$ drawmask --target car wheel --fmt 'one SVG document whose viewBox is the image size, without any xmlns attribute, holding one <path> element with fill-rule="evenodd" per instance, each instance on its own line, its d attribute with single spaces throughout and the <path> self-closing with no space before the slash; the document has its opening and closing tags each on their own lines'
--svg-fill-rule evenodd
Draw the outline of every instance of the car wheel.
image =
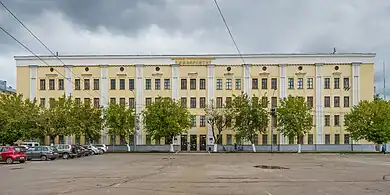
<svg viewBox="0 0 390 195">
<path fill-rule="evenodd" d="M 19 163 L 25 163 L 25 160 L 20 160 Z"/>
<path fill-rule="evenodd" d="M 64 152 L 63 157 L 64 159 L 68 159 L 69 158 L 69 154 L 65 153 Z"/>
<path fill-rule="evenodd" d="M 43 155 L 42 157 L 41 155 L 41 160 L 44 161 L 48 160 L 47 159 L 47 156 Z"/>
<path fill-rule="evenodd" d="M 13 159 L 11 158 L 7 158 L 6 161 L 7 164 L 13 164 Z"/>
</svg>

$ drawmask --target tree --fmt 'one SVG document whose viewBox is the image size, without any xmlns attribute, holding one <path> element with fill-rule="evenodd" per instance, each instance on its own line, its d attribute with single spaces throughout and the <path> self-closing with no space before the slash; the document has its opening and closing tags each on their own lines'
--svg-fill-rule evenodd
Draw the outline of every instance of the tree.
<svg viewBox="0 0 390 195">
<path fill-rule="evenodd" d="M 390 102 L 382 99 L 377 99 L 373 101 L 368 101 L 366 100 L 362 101 L 357 105 L 352 108 L 349 113 L 345 115 L 345 121 L 346 131 L 350 132 L 351 138 L 355 140 L 359 140 L 363 139 L 377 144 L 382 144 L 390 142 Z"/>
<path fill-rule="evenodd" d="M 76 128 L 75 128 L 77 133 L 75 134 L 80 134 L 84 135 L 86 142 L 90 143 L 94 140 L 98 140 L 99 139 L 101 134 L 100 134 L 103 122 L 103 120 L 101 116 L 102 112 L 102 108 L 98 108 L 92 107 L 90 103 L 86 103 L 78 105 L 74 105 L 74 110 L 73 114 L 78 117 L 73 118 L 75 119 Z"/>
<path fill-rule="evenodd" d="M 105 124 L 108 128 L 108 133 L 111 135 L 116 135 L 120 136 L 121 139 L 126 140 L 125 138 L 128 138 L 134 131 L 134 110 L 117 104 L 109 104 L 108 108 L 104 110 L 104 118 Z M 125 141 L 126 143 L 127 145 L 127 141 Z"/>
<path fill-rule="evenodd" d="M 173 137 L 184 133 L 191 127 L 190 114 L 186 108 L 182 107 L 180 102 L 167 97 L 160 97 L 154 102 L 147 106 L 143 113 L 142 121 L 146 130 L 147 134 L 151 136 L 154 139 L 162 137 Z M 173 144 L 171 141 L 171 147 L 170 151 L 173 152 Z"/>
<path fill-rule="evenodd" d="M 268 102 L 264 99 L 260 100 L 254 96 L 251 98 L 246 94 L 244 93 L 239 96 L 235 96 L 233 102 L 232 106 L 232 110 L 234 121 L 233 125 L 234 129 L 239 136 L 248 140 L 252 143 L 253 150 L 255 153 L 254 141 L 254 137 L 259 133 L 266 133 L 269 121 L 269 114 L 266 109 Z"/>
</svg>

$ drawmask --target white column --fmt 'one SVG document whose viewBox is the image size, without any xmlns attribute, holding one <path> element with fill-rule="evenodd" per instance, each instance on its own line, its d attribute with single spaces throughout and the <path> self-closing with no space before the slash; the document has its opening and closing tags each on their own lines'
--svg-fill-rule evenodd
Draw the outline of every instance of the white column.
<svg viewBox="0 0 390 195">
<path fill-rule="evenodd" d="M 352 102 L 353 106 L 358 105 L 360 101 L 360 67 L 361 63 L 353 62 L 352 65 Z M 352 140 L 353 145 L 354 144 L 358 143 L 358 139 L 357 141 Z"/>
<path fill-rule="evenodd" d="M 243 90 L 245 94 L 246 93 L 250 98 L 251 96 L 251 64 L 243 64 L 244 81 L 244 86 Z"/>
<path fill-rule="evenodd" d="M 280 99 L 285 98 L 287 97 L 287 93 L 286 76 L 286 64 L 280 64 L 279 67 L 279 97 Z M 285 144 L 286 142 L 285 136 L 282 134 L 280 134 L 280 144 Z"/>
<path fill-rule="evenodd" d="M 179 78 L 179 64 L 174 64 L 170 65 L 172 66 L 172 79 L 171 77 L 172 83 L 172 99 L 178 100 L 179 98 L 179 81 L 180 83 Z"/>
<path fill-rule="evenodd" d="M 143 96 L 144 88 L 143 69 L 144 65 L 142 64 L 136 64 L 136 89 L 135 87 L 136 93 L 135 91 L 136 99 L 135 97 L 136 105 L 136 111 L 135 109 L 136 114 L 139 118 L 140 123 L 139 124 L 139 129 L 136 133 L 137 137 L 136 144 L 138 145 L 142 144 L 143 125 L 142 124 L 142 115 L 141 115 L 143 108 L 144 104 L 144 100 Z"/>
<path fill-rule="evenodd" d="M 316 144 L 323 144 L 323 137 L 324 131 L 323 133 L 324 122 L 325 118 L 324 120 L 323 101 L 323 92 L 322 94 L 323 87 L 322 82 L 323 84 L 322 78 L 321 71 L 323 64 L 319 63 L 317 63 L 316 65 L 315 63 L 316 69 L 316 97 L 315 95 L 316 103 L 315 111 L 316 113 Z"/>
<path fill-rule="evenodd" d="M 71 97 L 73 87 L 72 86 L 72 65 L 64 65 L 65 73 L 65 81 L 64 86 L 66 99 L 67 98 Z M 66 136 L 65 144 L 71 144 L 72 138 L 71 140 L 71 136 Z"/>
<path fill-rule="evenodd" d="M 30 69 L 30 92 L 29 97 L 30 101 L 32 101 L 36 98 L 37 82 L 37 68 L 38 66 L 34 64 L 31 64 L 29 65 Z M 22 94 L 25 95 L 27 94 Z M 39 101 L 38 99 L 37 101 Z"/>
<path fill-rule="evenodd" d="M 216 85 L 215 80 L 215 65 L 213 64 L 209 64 L 207 70 L 207 96 L 208 104 L 211 104 L 215 97 L 214 96 L 214 86 Z M 210 145 L 214 144 L 214 141 L 212 129 L 210 125 L 208 124 L 207 123 L 208 127 L 208 144 Z"/>
<path fill-rule="evenodd" d="M 103 108 L 107 108 L 108 104 L 108 65 L 100 65 L 101 71 L 100 90 L 101 98 L 100 96 L 101 105 Z M 104 144 L 108 144 L 108 132 L 107 127 L 104 127 L 104 128 L 101 133 L 101 139 Z"/>
</svg>

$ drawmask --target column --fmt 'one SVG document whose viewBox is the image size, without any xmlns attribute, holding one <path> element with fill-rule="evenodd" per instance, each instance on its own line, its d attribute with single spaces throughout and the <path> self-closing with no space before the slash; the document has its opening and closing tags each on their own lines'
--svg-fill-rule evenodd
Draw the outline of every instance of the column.
<svg viewBox="0 0 390 195">
<path fill-rule="evenodd" d="M 178 100 L 179 98 L 179 81 L 180 83 L 179 78 L 179 64 L 174 64 L 170 65 L 172 66 L 172 79 L 171 77 L 172 83 L 172 99 Z"/>
<path fill-rule="evenodd" d="M 29 66 L 30 72 L 30 90 L 29 90 L 30 92 L 29 97 L 30 101 L 32 101 L 36 98 L 37 82 L 37 68 L 38 66 L 34 64 L 30 64 Z"/>
<path fill-rule="evenodd" d="M 244 81 L 244 88 L 243 92 L 247 94 L 250 98 L 251 96 L 251 64 L 243 64 Z"/>
<path fill-rule="evenodd" d="M 280 64 L 279 67 L 279 97 L 280 99 L 285 98 L 287 97 L 287 93 L 286 76 L 286 64 Z M 282 134 L 280 134 L 280 139 L 279 143 L 281 144 L 285 144 L 286 142 L 285 136 Z"/>
<path fill-rule="evenodd" d="M 207 68 L 207 98 L 208 104 L 211 104 L 214 99 L 214 95 L 215 77 L 215 65 L 213 64 L 209 64 Z M 208 144 L 210 145 L 214 144 L 214 141 L 212 129 L 210 125 L 208 124 Z"/>
<path fill-rule="evenodd" d="M 316 140 L 315 144 L 323 144 L 323 137 L 324 131 L 323 133 L 324 121 L 323 102 L 323 92 L 322 94 L 323 87 L 322 82 L 323 84 L 322 78 L 321 71 L 323 64 L 321 63 L 317 63 L 315 64 L 316 70 L 316 97 L 315 95 L 316 103 L 315 111 L 316 115 Z"/>
<path fill-rule="evenodd" d="M 71 97 L 72 92 L 73 88 L 72 81 L 72 65 L 64 65 L 65 75 L 65 84 L 64 82 L 65 95 L 67 98 Z M 71 144 L 72 142 L 72 137 L 70 136 L 66 136 L 65 141 L 66 144 Z"/>
<path fill-rule="evenodd" d="M 137 138 L 135 141 L 137 145 L 138 145 L 142 144 L 143 140 L 142 139 L 143 130 L 142 119 L 142 113 L 144 102 L 143 94 L 144 90 L 143 83 L 144 83 L 143 76 L 143 69 L 144 65 L 142 64 L 136 64 L 136 86 L 135 91 L 136 89 L 135 96 L 136 96 L 135 99 L 136 107 L 135 105 L 136 110 L 135 111 L 136 115 L 140 121 L 138 125 L 138 130 L 135 132 L 137 136 Z"/>
<path fill-rule="evenodd" d="M 101 71 L 100 88 L 100 92 L 101 98 L 100 96 L 101 105 L 103 108 L 107 108 L 108 104 L 108 65 L 100 65 Z M 102 130 L 101 135 L 101 139 L 104 144 L 108 144 L 108 131 L 107 127 L 104 127 Z"/>
<path fill-rule="evenodd" d="M 353 106 L 358 105 L 360 101 L 360 67 L 361 63 L 355 62 L 353 62 L 352 65 L 352 102 Z M 352 144 L 356 144 L 358 143 L 358 139 L 357 141 L 352 140 Z"/>
</svg>

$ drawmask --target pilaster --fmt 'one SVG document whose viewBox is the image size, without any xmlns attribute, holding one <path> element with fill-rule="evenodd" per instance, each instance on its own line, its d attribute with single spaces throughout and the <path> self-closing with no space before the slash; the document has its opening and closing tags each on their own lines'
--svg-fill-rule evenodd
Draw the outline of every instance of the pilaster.
<svg viewBox="0 0 390 195">
<path fill-rule="evenodd" d="M 208 105 L 210 105 L 212 104 L 215 97 L 214 96 L 215 77 L 215 65 L 213 64 L 209 64 L 207 70 L 207 95 Z M 214 144 L 214 140 L 213 136 L 212 127 L 207 122 L 208 130 L 208 144 Z"/>
<path fill-rule="evenodd" d="M 180 83 L 179 78 L 179 64 L 174 64 L 170 65 L 172 66 L 172 79 L 171 77 L 172 83 L 172 99 L 178 100 L 179 98 L 179 81 Z"/>
<path fill-rule="evenodd" d="M 136 81 L 135 104 L 136 104 L 135 108 L 136 108 L 135 112 L 140 122 L 141 120 L 142 122 L 142 112 L 144 104 L 144 100 L 143 96 L 144 88 L 143 69 L 144 65 L 142 64 L 136 64 Z M 139 127 L 137 132 L 135 132 L 137 136 L 136 143 L 138 145 L 142 144 L 143 139 L 142 141 L 143 127 L 142 123 L 141 121 L 138 125 L 138 127 Z"/>
<path fill-rule="evenodd" d="M 359 62 L 353 62 L 352 65 L 352 102 L 353 106 L 358 105 L 360 101 L 360 67 L 361 63 Z M 353 144 L 358 143 L 358 141 L 351 140 Z"/>
<path fill-rule="evenodd" d="M 71 97 L 72 91 L 73 90 L 72 83 L 72 65 L 64 65 L 65 73 L 65 81 L 64 83 L 65 95 L 67 98 Z M 70 136 L 66 136 L 65 141 L 66 144 L 71 144 L 72 142 L 72 137 Z"/>
<path fill-rule="evenodd" d="M 322 80 L 322 76 L 321 72 L 323 64 L 321 63 L 317 63 L 316 65 L 315 63 L 316 71 L 316 89 L 315 87 L 316 93 L 316 97 L 315 95 L 316 103 L 315 111 L 316 115 L 316 140 L 315 144 L 323 144 L 324 140 L 323 136 L 324 134 L 323 128 L 324 126 L 324 113 L 323 108 L 324 110 L 323 101 L 323 92 L 322 94 L 323 89 Z"/>
<path fill-rule="evenodd" d="M 37 82 L 38 82 L 37 79 L 37 70 L 38 66 L 34 64 L 30 64 L 29 66 L 30 70 L 30 82 L 29 80 L 30 86 L 30 92 L 29 97 L 30 101 L 32 101 L 36 98 Z"/>
<path fill-rule="evenodd" d="M 279 97 L 280 99 L 285 98 L 287 97 L 287 93 L 286 76 L 286 64 L 280 64 L 279 67 Z M 286 140 L 284 135 L 282 134 L 280 134 L 280 144 L 286 144 Z"/>
<path fill-rule="evenodd" d="M 243 90 L 245 94 L 246 93 L 250 98 L 251 96 L 251 64 L 243 64 L 244 81 L 244 86 Z"/>
<path fill-rule="evenodd" d="M 100 65 L 101 72 L 100 89 L 100 97 L 101 105 L 103 108 L 107 108 L 108 104 L 108 65 Z M 101 139 L 104 144 L 108 144 L 108 131 L 107 127 L 104 127 L 102 130 L 101 135 Z"/>
</svg>

